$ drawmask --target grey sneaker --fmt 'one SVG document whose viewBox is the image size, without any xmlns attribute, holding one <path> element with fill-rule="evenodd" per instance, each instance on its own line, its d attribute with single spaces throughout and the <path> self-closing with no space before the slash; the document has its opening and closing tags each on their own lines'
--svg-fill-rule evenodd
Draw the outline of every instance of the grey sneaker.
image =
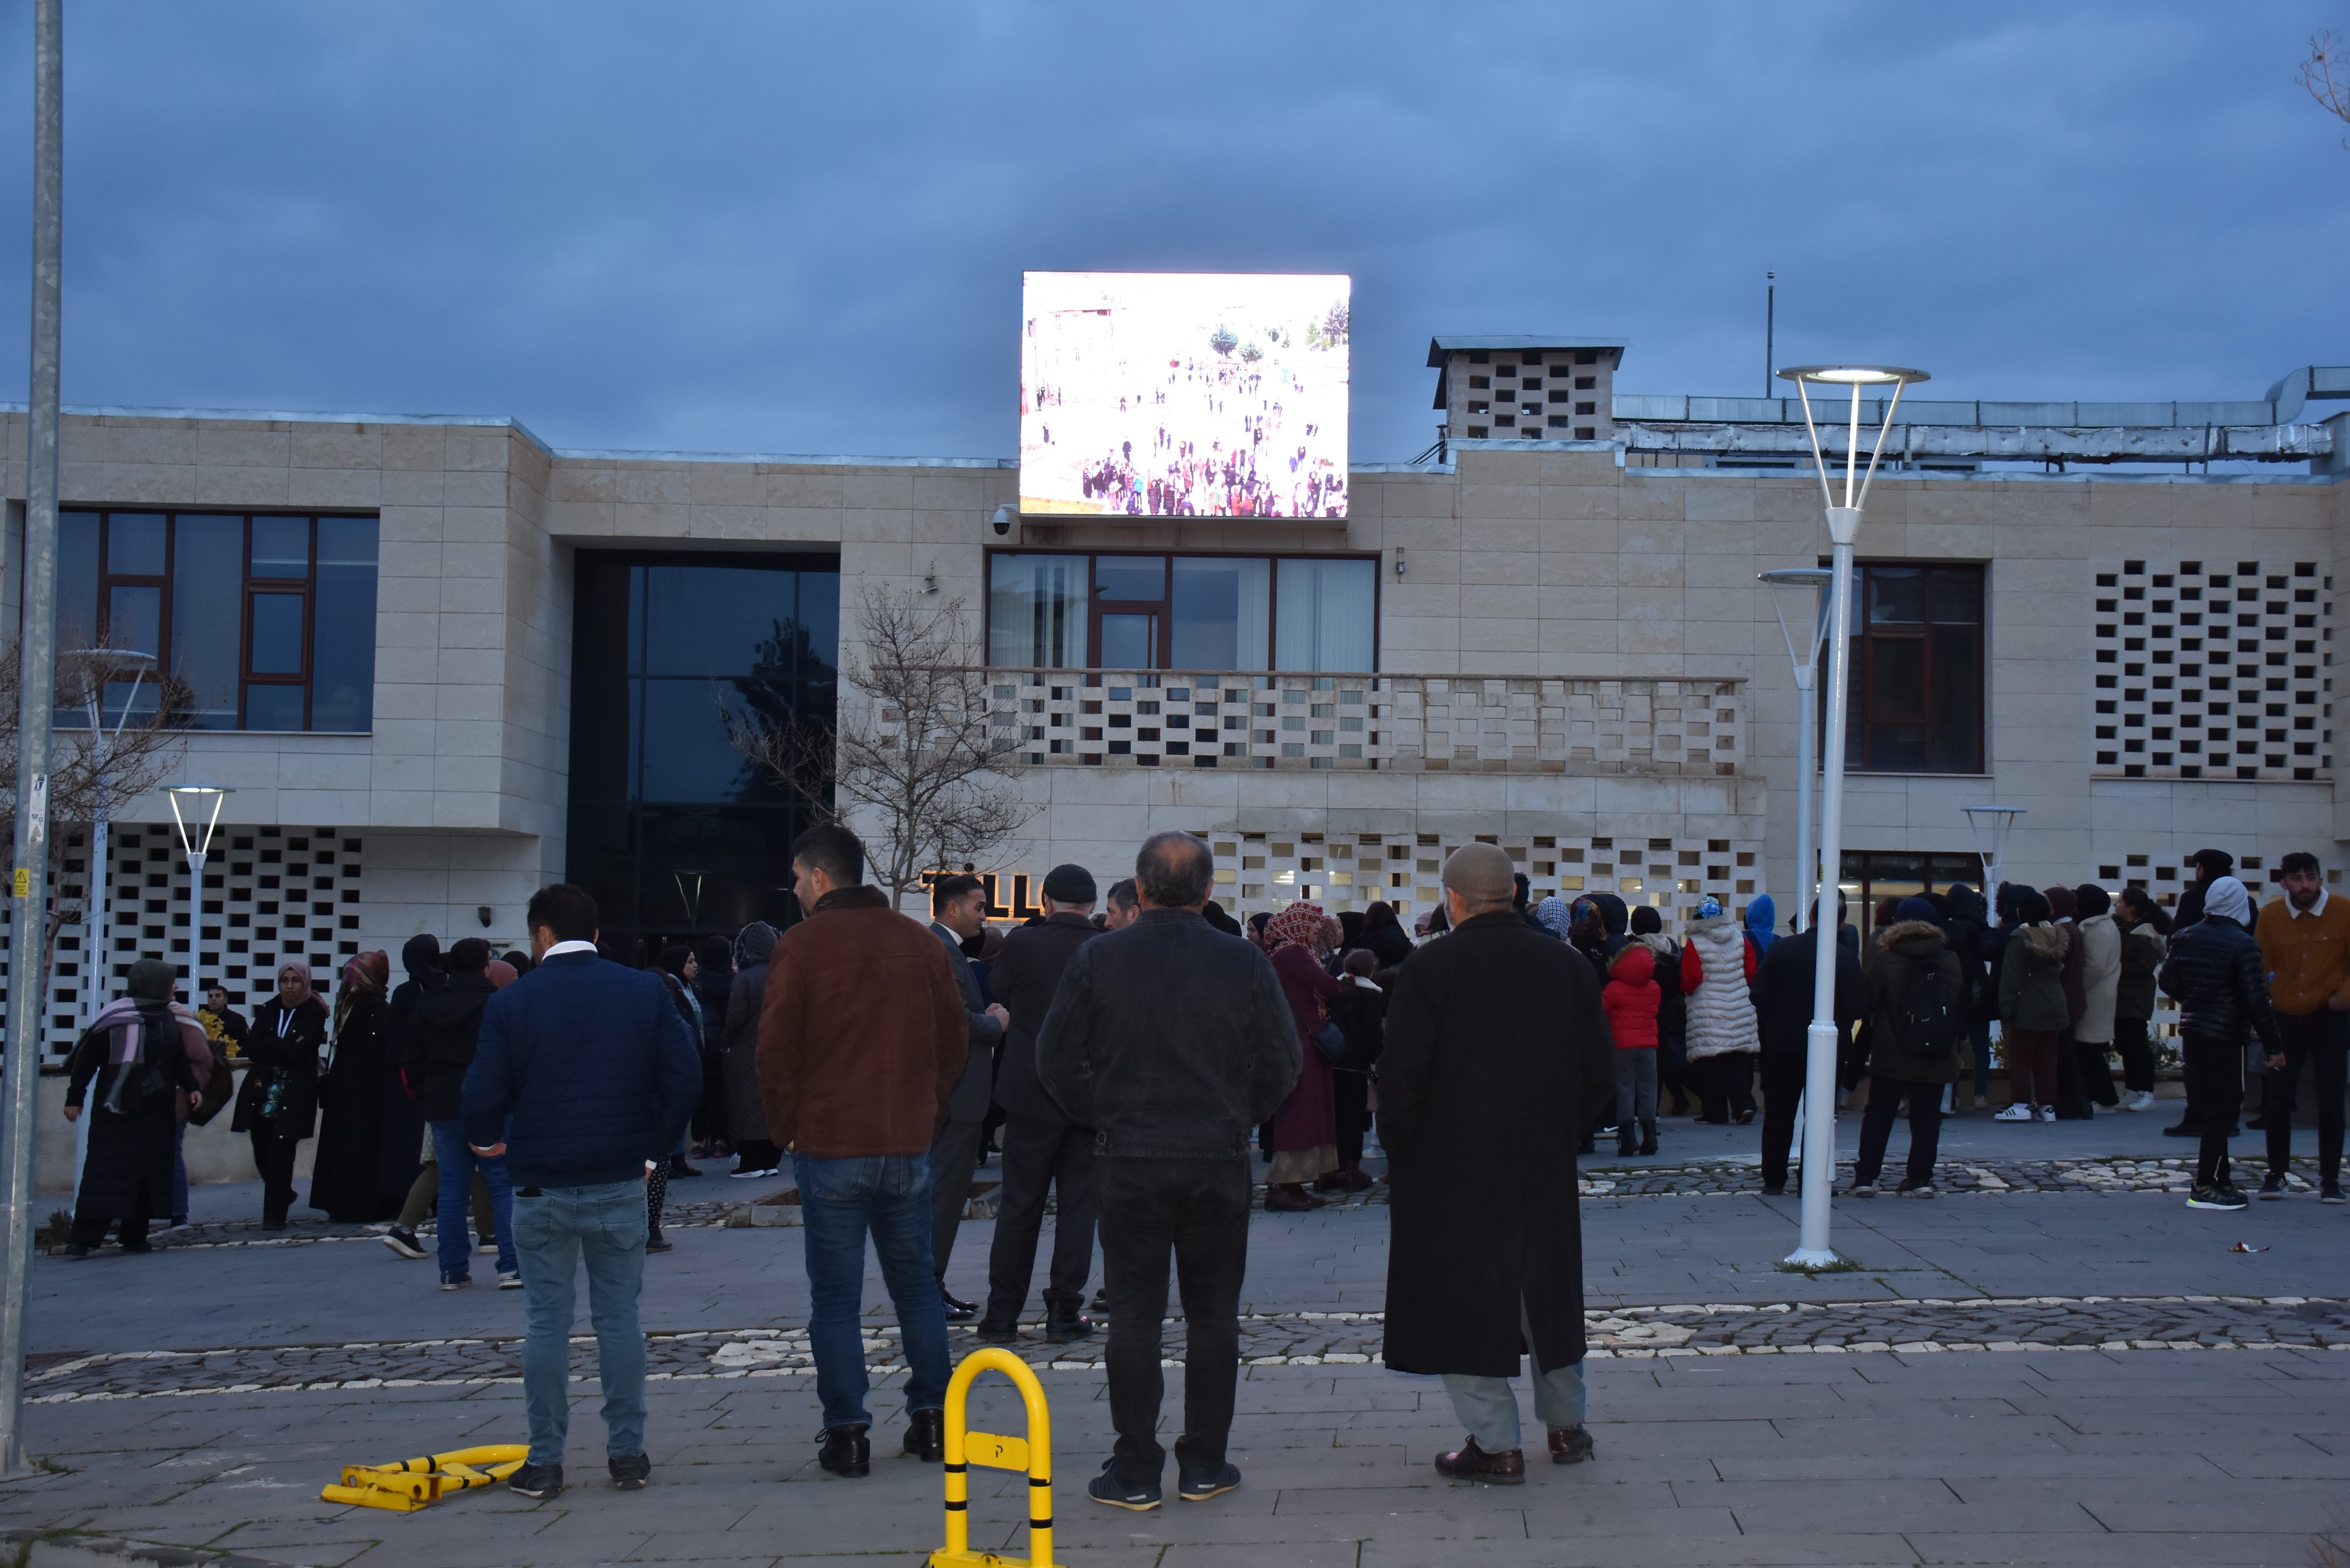
<svg viewBox="0 0 2350 1568">
<path fill-rule="evenodd" d="M 1896 1196 L 1922 1199 L 1932 1199 L 1937 1197 L 1937 1189 L 1932 1181 L 1912 1182 L 1905 1180 L 1896 1189 Z"/>
<path fill-rule="evenodd" d="M 2285 1195 L 2285 1183 L 2282 1175 L 2272 1173 L 2264 1178 L 2259 1189 L 2259 1197 L 2264 1200 L 2281 1200 Z"/>
</svg>

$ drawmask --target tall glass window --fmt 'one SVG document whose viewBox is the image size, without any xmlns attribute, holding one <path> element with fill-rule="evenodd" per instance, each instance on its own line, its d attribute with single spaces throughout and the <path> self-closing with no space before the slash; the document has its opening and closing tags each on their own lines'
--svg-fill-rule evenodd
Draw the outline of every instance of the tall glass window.
<svg viewBox="0 0 2350 1568">
<path fill-rule="evenodd" d="M 729 728 L 751 725 L 788 737 L 831 725 L 836 706 L 839 577 L 832 557 L 660 556 L 583 552 L 578 556 L 575 624 L 568 876 L 597 896 L 608 947 L 646 957 L 672 941 L 735 929 L 755 919 L 784 926 L 796 916 L 790 897 L 789 844 L 804 824 L 803 803 L 729 740 Z"/>
<path fill-rule="evenodd" d="M 366 516 L 77 510 L 60 514 L 58 633 L 61 648 L 104 646 L 149 653 L 188 683 L 184 720 L 196 729 L 365 732 L 371 727 L 379 523 Z M 118 696 L 132 690 L 126 680 L 109 690 L 109 717 L 119 715 Z M 58 723 L 87 724 L 87 713 L 59 711 Z M 157 686 L 147 680 L 138 685 L 141 705 L 152 700 Z"/>
<path fill-rule="evenodd" d="M 1852 639 L 1852 717 L 1847 734 L 1846 766 L 1859 771 L 1980 774 L 1983 763 L 1983 569 L 1980 566 L 1887 563 L 1861 566 L 1862 625 Z"/>
<path fill-rule="evenodd" d="M 991 563 L 989 661 L 997 667 L 1064 668 L 1083 666 L 1087 661 L 1090 601 L 1088 556 L 996 555 Z"/>
<path fill-rule="evenodd" d="M 1376 564 L 1361 559 L 1284 559 L 1279 566 L 1277 668 L 1286 670 L 1368 671 L 1373 668 Z"/>
<path fill-rule="evenodd" d="M 1269 668 L 1271 561 L 1263 558 L 1177 557 L 1173 560 L 1171 668 L 1180 670 L 1262 671 Z"/>
</svg>

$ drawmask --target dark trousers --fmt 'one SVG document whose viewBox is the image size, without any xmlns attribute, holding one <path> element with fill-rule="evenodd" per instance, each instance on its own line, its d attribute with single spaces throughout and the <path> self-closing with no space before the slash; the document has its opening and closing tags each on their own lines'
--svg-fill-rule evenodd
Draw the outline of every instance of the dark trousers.
<svg viewBox="0 0 2350 1568">
<path fill-rule="evenodd" d="M 2230 1169 L 2227 1140 L 2236 1123 L 2243 1091 L 2243 1046 L 2234 1040 L 2185 1034 L 2180 1038 L 2190 1116 L 2199 1129 L 2199 1142 L 2195 1187 L 2230 1186 Z"/>
<path fill-rule="evenodd" d="M 2151 1092 L 2155 1085 L 2156 1057 L 2148 1034 L 2149 1020 L 2116 1017 L 2114 1048 L 2121 1058 L 2126 1086 L 2132 1093 Z"/>
<path fill-rule="evenodd" d="M 1762 1182 L 1767 1187 L 1783 1187 L 1788 1179 L 1789 1154 L 1792 1146 L 1798 1102 L 1806 1086 L 1807 1056 L 1801 1053 L 1773 1054 L 1766 1052 L 1759 1057 L 1761 1085 L 1763 1094 L 1761 1165 Z"/>
<path fill-rule="evenodd" d="M 151 1210 L 148 1182 L 142 1179 L 133 1182 L 129 1212 L 120 1216 L 120 1241 L 126 1249 L 136 1250 L 147 1244 Z M 69 1231 L 69 1241 L 94 1250 L 102 1244 L 108 1231 L 118 1216 L 109 1211 L 102 1211 L 78 1200 Z"/>
<path fill-rule="evenodd" d="M 1244 1160 L 1104 1158 L 1095 1163 L 1110 1324 L 1106 1349 L 1106 1372 L 1116 1440 L 1114 1454 L 1119 1481 L 1137 1486 L 1158 1481 L 1166 1454 L 1156 1436 L 1164 1388 L 1161 1363 L 1161 1325 L 1167 1308 L 1170 1255 L 1185 1312 L 1184 1421 L 1174 1449 L 1180 1470 L 1218 1467 L 1222 1464 L 1235 1403 L 1238 1360 L 1237 1311 L 1247 1256 L 1251 1190 L 1249 1165 Z"/>
<path fill-rule="evenodd" d="M 935 1275 L 941 1284 L 964 1212 L 971 1199 L 973 1175 L 984 1132 L 983 1121 L 949 1121 L 936 1136 L 929 1152 L 929 1165 L 932 1184 L 932 1259 Z"/>
<path fill-rule="evenodd" d="M 1752 1093 L 1755 1059 L 1752 1053 L 1735 1052 L 1701 1058 L 1690 1064 L 1691 1075 L 1697 1080 L 1701 1104 L 1700 1119 L 1710 1123 L 1724 1123 L 1735 1116 L 1751 1116 L 1756 1108 Z"/>
<path fill-rule="evenodd" d="M 2338 1185 L 2344 1141 L 2345 1067 L 2350 1065 L 2350 1015 L 2323 1008 L 2304 1015 L 2277 1015 L 2283 1045 L 2284 1065 L 2265 1075 L 2266 1091 L 2263 1106 L 2270 1173 L 2282 1176 L 2290 1159 L 2292 1119 L 2299 1080 L 2306 1064 L 2316 1098 L 2321 1185 Z"/>
<path fill-rule="evenodd" d="M 250 1131 L 255 1160 L 264 1185 L 264 1225 L 283 1226 L 296 1195 L 293 1173 L 299 1139 L 282 1136 L 272 1127 L 255 1127 Z"/>
<path fill-rule="evenodd" d="M 2076 1064 L 2083 1094 L 2087 1100 L 2102 1106 L 2114 1106 L 2119 1103 L 2108 1060 L 2110 1044 L 2085 1042 L 2074 1037 L 2071 1046 Z"/>
<path fill-rule="evenodd" d="M 1335 1109 L 1336 1157 L 1343 1169 L 1358 1168 L 1370 1122 L 1368 1107 L 1369 1077 L 1366 1072 L 1333 1071 L 1332 1075 Z"/>
<path fill-rule="evenodd" d="M 2004 1031 L 2003 1043 L 2010 1084 L 2011 1104 L 2054 1107 L 2058 1100 L 2058 1033 L 2010 1026 Z"/>
<path fill-rule="evenodd" d="M 1014 1324 L 1025 1306 L 1048 1190 L 1057 1189 L 1055 1233 L 1045 1299 L 1048 1314 L 1073 1315 L 1083 1304 L 1097 1226 L 1094 1134 L 1090 1129 L 1035 1118 L 1009 1116 L 1002 1127 L 1001 1189 L 989 1263 L 989 1284 L 984 1322 L 996 1324 Z"/>
<path fill-rule="evenodd" d="M 1874 1185 L 1882 1167 L 1890 1132 L 1902 1099 L 1908 1101 L 1910 1144 L 1906 1170 L 1907 1185 L 1931 1184 L 1938 1153 L 1942 1084 L 1896 1079 L 1872 1073 L 1855 1165 L 1855 1180 L 1858 1184 Z"/>
</svg>

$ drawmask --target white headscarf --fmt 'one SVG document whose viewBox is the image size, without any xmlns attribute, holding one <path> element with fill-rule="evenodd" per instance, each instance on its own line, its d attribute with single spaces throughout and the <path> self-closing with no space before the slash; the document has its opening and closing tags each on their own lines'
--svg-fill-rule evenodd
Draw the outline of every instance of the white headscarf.
<svg viewBox="0 0 2350 1568">
<path fill-rule="evenodd" d="M 2204 911 L 2207 916 L 2217 916 L 2241 923 L 2249 923 L 2251 911 L 2249 896 L 2243 882 L 2231 876 L 2223 876 L 2213 880 L 2205 890 Z"/>
</svg>

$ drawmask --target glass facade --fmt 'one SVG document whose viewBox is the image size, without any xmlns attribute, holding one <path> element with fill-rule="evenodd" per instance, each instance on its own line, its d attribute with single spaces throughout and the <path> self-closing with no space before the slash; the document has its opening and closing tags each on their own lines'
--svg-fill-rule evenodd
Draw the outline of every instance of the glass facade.
<svg viewBox="0 0 2350 1568">
<path fill-rule="evenodd" d="M 57 637 L 59 648 L 108 647 L 153 654 L 190 684 L 184 717 L 192 728 L 213 730 L 365 732 L 371 729 L 379 524 L 373 516 L 68 510 L 59 515 Z M 59 725 L 85 726 L 88 715 L 78 709 L 57 713 Z M 138 686 L 138 704 L 151 708 L 157 688 L 149 680 Z M 132 687 L 125 680 L 109 691 L 109 716 Z"/>
<path fill-rule="evenodd" d="M 838 563 L 834 557 L 660 556 L 580 551 L 577 568 L 567 877 L 598 898 L 608 951 L 642 961 L 669 942 L 736 929 L 755 919 L 783 926 L 795 917 L 787 851 L 806 815 L 790 793 L 728 742 L 728 717 L 785 730 L 810 721 L 829 727 L 835 718 L 839 597 Z"/>
<path fill-rule="evenodd" d="M 1378 563 L 1372 557 L 1292 557 L 1122 554 L 1076 555 L 1001 553 L 990 556 L 989 659 L 997 668 L 1370 672 L 1377 667 Z"/>
</svg>

